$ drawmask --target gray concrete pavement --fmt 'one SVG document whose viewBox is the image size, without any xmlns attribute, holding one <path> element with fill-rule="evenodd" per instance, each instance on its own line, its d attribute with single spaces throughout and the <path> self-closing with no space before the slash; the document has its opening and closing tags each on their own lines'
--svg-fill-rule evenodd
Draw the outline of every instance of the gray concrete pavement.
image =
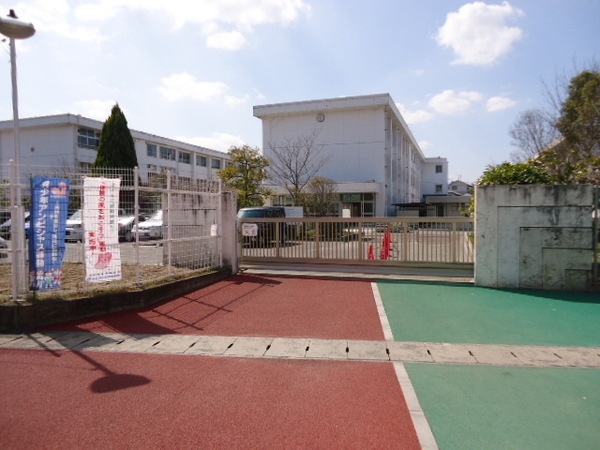
<svg viewBox="0 0 600 450">
<path fill-rule="evenodd" d="M 546 367 L 577 367 L 600 368 L 600 347 L 551 347 L 527 345 L 496 345 L 347 340 L 234 336 L 170 335 L 74 332 L 46 332 L 42 333 L 0 335 L 0 348 L 115 352 L 126 353 L 150 353 L 265 358 L 316 359 L 363 361 L 422 362 L 452 364 Z"/>
</svg>

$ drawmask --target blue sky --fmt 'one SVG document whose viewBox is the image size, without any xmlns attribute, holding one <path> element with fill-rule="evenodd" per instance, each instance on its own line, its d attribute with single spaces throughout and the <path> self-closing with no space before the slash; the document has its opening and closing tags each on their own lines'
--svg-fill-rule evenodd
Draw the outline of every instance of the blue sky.
<svg viewBox="0 0 600 450">
<path fill-rule="evenodd" d="M 600 0 L 513 0 L 509 1 L 399 0 L 37 0 L 8 2 L 0 0 L 0 15 L 13 8 L 21 20 L 33 23 L 37 31 L 34 37 L 17 43 L 20 117 L 72 113 L 105 121 L 115 101 L 122 106 L 131 128 L 224 151 L 234 144 L 261 148 L 261 122 L 251 114 L 255 105 L 390 92 L 426 156 L 443 156 L 449 160 L 451 178 L 474 182 L 488 165 L 509 160 L 512 150 L 508 129 L 522 110 L 546 106 L 544 83 L 554 87 L 557 76 L 573 74 L 590 63 L 600 61 Z M 0 70 L 0 120 L 12 119 L 8 42 L 2 42 L 0 56 L 5 70 Z"/>
</svg>

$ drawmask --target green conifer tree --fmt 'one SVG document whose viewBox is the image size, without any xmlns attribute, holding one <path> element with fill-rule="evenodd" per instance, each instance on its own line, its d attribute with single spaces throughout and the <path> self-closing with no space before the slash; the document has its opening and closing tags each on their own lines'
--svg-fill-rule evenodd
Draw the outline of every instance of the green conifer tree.
<svg viewBox="0 0 600 450">
<path fill-rule="evenodd" d="M 101 133 L 97 156 L 93 164 L 93 168 L 116 168 L 120 169 L 133 168 L 137 166 L 138 162 L 133 139 L 125 117 L 117 102 L 113 107 L 110 115 L 103 125 Z"/>
</svg>

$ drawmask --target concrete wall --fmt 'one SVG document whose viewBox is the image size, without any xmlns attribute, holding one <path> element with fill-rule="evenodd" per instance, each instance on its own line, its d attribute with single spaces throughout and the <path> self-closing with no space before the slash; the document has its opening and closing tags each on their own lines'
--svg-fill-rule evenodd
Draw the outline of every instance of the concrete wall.
<svg viewBox="0 0 600 450">
<path fill-rule="evenodd" d="M 163 244 L 163 261 L 165 265 L 169 262 L 176 266 L 197 268 L 204 266 L 205 260 L 231 267 L 234 274 L 238 270 L 236 217 L 237 213 L 237 199 L 234 192 L 224 192 L 220 194 L 197 195 L 197 194 L 172 195 L 171 202 L 170 224 L 171 224 L 170 236 L 164 235 L 165 240 L 169 237 L 175 240 L 168 246 Z M 164 223 L 167 223 L 167 206 L 166 196 L 163 196 Z M 216 235 L 213 234 L 212 225 L 217 225 Z M 194 237 L 199 238 L 178 241 L 178 239 Z"/>
<path fill-rule="evenodd" d="M 593 224 L 594 186 L 483 186 L 476 188 L 476 211 L 475 220 L 476 244 L 475 284 L 479 286 L 502 288 L 531 288 L 557 290 L 590 290 L 593 282 Z"/>
</svg>

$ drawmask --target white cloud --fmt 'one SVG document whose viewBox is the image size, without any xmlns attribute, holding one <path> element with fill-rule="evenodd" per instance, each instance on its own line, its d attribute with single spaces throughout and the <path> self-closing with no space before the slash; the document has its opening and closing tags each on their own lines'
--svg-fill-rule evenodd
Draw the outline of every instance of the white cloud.
<svg viewBox="0 0 600 450">
<path fill-rule="evenodd" d="M 167 101 L 177 101 L 187 99 L 193 99 L 201 101 L 207 101 L 221 96 L 229 88 L 224 82 L 205 82 L 199 81 L 187 72 L 183 72 L 178 74 L 173 74 L 167 77 L 162 78 L 162 86 L 158 89 Z"/>
<path fill-rule="evenodd" d="M 105 100 L 93 99 L 91 100 L 86 100 L 78 101 L 74 103 L 75 110 L 82 115 L 86 117 L 92 118 L 97 120 L 104 121 L 110 116 L 112 108 L 117 102 L 113 100 Z M 121 107 L 126 117 L 127 115 L 126 111 Z"/>
<path fill-rule="evenodd" d="M 232 96 L 228 95 L 227 94 L 224 98 L 226 105 L 230 107 L 235 107 L 248 103 L 250 100 L 250 96 L 246 95 L 239 97 Z"/>
<path fill-rule="evenodd" d="M 473 104 L 481 101 L 482 95 L 475 91 L 464 91 L 456 92 L 453 90 L 444 90 L 443 92 L 432 97 L 428 104 L 435 111 L 441 114 L 452 115 L 464 112 L 471 108 Z"/>
<path fill-rule="evenodd" d="M 422 123 L 428 121 L 434 117 L 434 114 L 426 110 L 422 109 L 412 110 L 408 110 L 404 105 L 400 103 L 395 103 L 407 124 L 412 125 L 410 124 Z"/>
<path fill-rule="evenodd" d="M 205 137 L 187 137 L 179 136 L 175 138 L 177 140 L 204 147 L 225 152 L 229 150 L 230 147 L 235 146 L 242 146 L 246 144 L 241 137 L 225 133 L 213 133 L 209 136 Z"/>
<path fill-rule="evenodd" d="M 206 43 L 209 47 L 228 50 L 236 50 L 242 47 L 246 41 L 243 33 L 251 33 L 254 27 L 272 24 L 286 26 L 311 13 L 311 7 L 303 0 L 169 0 L 91 0 L 85 1 L 72 8 L 67 0 L 32 0 L 29 5 L 21 4 L 17 5 L 20 13 L 41 29 L 79 40 L 100 40 L 107 37 L 101 31 L 100 25 L 120 15 L 130 13 L 145 13 L 166 18 L 176 30 L 186 26 L 200 26 L 207 39 Z M 221 31 L 221 27 L 227 27 L 232 31 Z"/>
<path fill-rule="evenodd" d="M 493 96 L 488 99 L 486 103 L 486 111 L 491 112 L 501 111 L 502 110 L 511 108 L 517 104 L 516 101 L 506 97 L 497 96 Z"/>
<path fill-rule="evenodd" d="M 500 5 L 490 5 L 478 1 L 461 6 L 457 12 L 448 13 L 445 24 L 438 30 L 437 40 L 440 45 L 451 48 L 458 57 L 453 63 L 471 65 L 487 65 L 493 63 L 510 51 L 515 43 L 521 39 L 523 33 L 519 27 L 511 27 L 506 24 L 508 20 L 517 18 L 523 15 L 522 11 L 505 1 Z"/>
<path fill-rule="evenodd" d="M 72 20 L 73 13 L 67 0 L 35 0 L 28 3 L 18 3 L 15 8 L 18 15 L 21 20 L 32 23 L 38 31 L 55 33 L 64 37 L 85 42 L 100 41 L 107 39 L 101 33 L 99 29 L 95 27 L 87 25 L 81 25 L 79 21 Z"/>
<path fill-rule="evenodd" d="M 245 38 L 243 34 L 238 31 L 233 31 L 229 32 L 219 32 L 211 34 L 207 37 L 206 42 L 207 47 L 211 48 L 229 50 L 237 50 L 241 48 L 245 43 Z"/>
<path fill-rule="evenodd" d="M 433 147 L 433 145 L 430 141 L 424 140 L 420 141 L 418 141 L 419 147 L 424 151 Z"/>
</svg>

